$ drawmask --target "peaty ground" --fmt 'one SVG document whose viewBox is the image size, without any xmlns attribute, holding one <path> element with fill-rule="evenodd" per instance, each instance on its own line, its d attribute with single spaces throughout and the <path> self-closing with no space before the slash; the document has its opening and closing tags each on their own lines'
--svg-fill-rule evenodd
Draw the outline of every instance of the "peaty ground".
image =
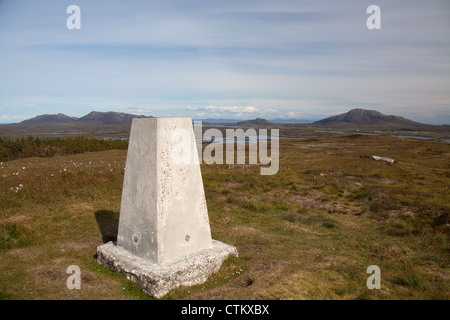
<svg viewBox="0 0 450 320">
<path fill-rule="evenodd" d="M 220 270 L 203 284 L 174 290 L 163 299 L 449 299 L 449 227 L 450 146 L 446 143 L 373 136 L 343 135 L 317 139 L 280 141 L 280 170 L 275 176 L 261 176 L 259 165 L 202 165 L 202 171 L 213 238 L 238 247 L 239 258 L 229 258 Z M 61 157 L 20 159 L 0 164 L 0 299 L 148 299 L 138 287 L 123 276 L 97 264 L 94 257 L 97 246 L 116 237 L 126 151 L 106 151 Z M 381 290 L 367 290 L 367 268 L 372 264 L 381 268 Z M 81 270 L 81 290 L 69 290 L 66 285 L 69 265 L 78 265 Z M 372 160 L 372 155 L 394 158 L 395 164 Z"/>
</svg>

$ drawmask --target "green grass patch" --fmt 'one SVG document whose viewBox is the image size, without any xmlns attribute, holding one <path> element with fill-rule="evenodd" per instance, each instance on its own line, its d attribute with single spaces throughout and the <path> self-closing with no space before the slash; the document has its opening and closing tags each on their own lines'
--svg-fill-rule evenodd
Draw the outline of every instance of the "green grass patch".
<svg viewBox="0 0 450 320">
<path fill-rule="evenodd" d="M 178 288 L 163 299 L 445 299 L 449 299 L 448 268 L 449 237 L 448 165 L 442 158 L 450 152 L 449 145 L 427 141 L 413 141 L 370 136 L 357 138 L 330 136 L 325 138 L 305 140 L 280 141 L 280 170 L 275 176 L 260 176 L 258 166 L 240 165 L 202 165 L 202 173 L 213 239 L 237 246 L 240 258 L 231 258 L 202 285 Z M 113 240 L 116 234 L 126 154 L 125 150 L 104 151 L 45 158 L 36 157 L 4 161 L 0 174 L 0 299 L 148 299 L 137 286 L 120 273 L 115 273 L 97 264 L 94 257 L 98 245 Z M 68 291 L 65 286 L 66 267 L 72 264 L 79 265 L 85 274 L 80 293 Z M 382 271 L 382 291 L 368 290 L 365 282 L 368 276 L 364 270 L 373 263 L 379 265 Z M 396 163 L 391 166 L 370 159 L 373 153 L 396 158 Z M 13 191 L 21 184 L 19 192 Z M 301 131 L 309 136 L 311 132 Z"/>
</svg>

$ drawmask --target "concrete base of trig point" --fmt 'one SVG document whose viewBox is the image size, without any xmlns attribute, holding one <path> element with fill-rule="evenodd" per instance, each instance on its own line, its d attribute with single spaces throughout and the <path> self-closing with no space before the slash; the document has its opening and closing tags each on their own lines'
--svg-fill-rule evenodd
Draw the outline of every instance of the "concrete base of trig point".
<svg viewBox="0 0 450 320">
<path fill-rule="evenodd" d="M 213 273 L 217 271 L 228 256 L 237 254 L 236 247 L 212 240 L 206 202 L 196 144 L 191 119 L 185 117 L 177 119 L 134 119 L 131 128 L 123 186 L 117 239 L 117 243 L 110 242 L 97 248 L 97 261 L 115 271 L 120 271 L 126 275 L 128 279 L 135 281 L 147 294 L 160 298 L 174 288 L 202 283 Z"/>
<path fill-rule="evenodd" d="M 238 256 L 236 248 L 218 241 L 213 240 L 211 247 L 181 257 L 168 263 L 160 264 L 153 264 L 146 260 L 136 256 L 111 242 L 105 244 L 97 248 L 97 261 L 101 264 L 108 267 L 112 270 L 121 272 L 130 280 L 138 284 L 145 293 L 156 298 L 160 298 L 167 294 L 168 292 L 181 286 L 190 286 L 202 283 L 206 281 L 208 277 L 219 270 L 223 262 L 231 255 Z"/>
</svg>

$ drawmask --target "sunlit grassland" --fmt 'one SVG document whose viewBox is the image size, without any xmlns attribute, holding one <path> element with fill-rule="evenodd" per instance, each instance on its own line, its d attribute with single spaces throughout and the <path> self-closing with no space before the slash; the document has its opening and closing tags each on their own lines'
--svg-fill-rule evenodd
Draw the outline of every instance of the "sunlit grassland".
<svg viewBox="0 0 450 320">
<path fill-rule="evenodd" d="M 449 299 L 449 226 L 450 146 L 445 143 L 372 136 L 343 135 L 317 139 L 280 141 L 280 169 L 275 176 L 261 176 L 259 165 L 201 165 L 213 238 L 236 246 L 240 257 L 227 260 L 221 270 L 201 285 L 176 289 L 167 295 L 166 299 Z M 0 299 L 146 299 L 138 287 L 122 276 L 98 265 L 94 257 L 97 246 L 103 243 L 108 230 L 113 234 L 117 223 L 126 155 L 126 151 L 106 151 L 52 158 L 28 158 L 1 163 L 0 169 Z M 73 264 L 80 266 L 82 273 L 81 290 L 70 290 L 66 288 L 67 267 Z M 368 290 L 366 268 L 377 264 L 381 270 L 381 290 Z M 395 164 L 372 160 L 372 155 L 395 158 Z"/>
</svg>

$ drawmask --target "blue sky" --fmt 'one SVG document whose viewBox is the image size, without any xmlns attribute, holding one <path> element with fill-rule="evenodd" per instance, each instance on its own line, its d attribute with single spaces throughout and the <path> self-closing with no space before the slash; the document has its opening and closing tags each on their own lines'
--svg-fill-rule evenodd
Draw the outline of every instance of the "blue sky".
<svg viewBox="0 0 450 320">
<path fill-rule="evenodd" d="M 293 1 L 237 0 L 128 0 L 0 0 L 0 123 L 18 122 L 40 114 L 64 113 L 73 116 L 82 116 L 91 111 L 112 111 L 168 117 L 253 119 L 257 117 L 317 119 L 345 112 L 356 107 L 377 110 L 386 114 L 400 115 L 421 122 L 437 124 L 450 124 L 450 1 L 446 0 L 339 0 L 299 0 Z M 367 7 L 373 3 L 381 7 L 381 30 L 367 30 Z M 67 7 L 74 4 L 81 8 L 81 30 L 70 30 L 66 27 Z"/>
</svg>

